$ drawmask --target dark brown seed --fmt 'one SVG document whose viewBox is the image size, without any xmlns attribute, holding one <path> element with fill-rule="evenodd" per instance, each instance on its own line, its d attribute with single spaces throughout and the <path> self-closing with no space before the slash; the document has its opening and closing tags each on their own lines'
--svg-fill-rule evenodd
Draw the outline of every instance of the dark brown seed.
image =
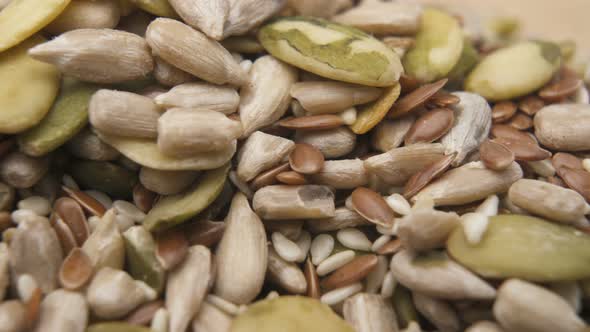
<svg viewBox="0 0 590 332">
<path fill-rule="evenodd" d="M 300 144 L 296 144 L 295 148 L 289 156 L 289 162 L 291 169 L 299 173 L 304 174 L 315 174 L 321 171 L 324 165 L 325 158 L 321 151 L 312 145 L 303 143 L 298 143 Z"/>
<path fill-rule="evenodd" d="M 494 123 L 502 123 L 507 121 L 514 116 L 517 110 L 517 106 L 514 102 L 506 101 L 495 104 L 492 110 L 492 118 Z"/>
<path fill-rule="evenodd" d="M 158 195 L 144 187 L 141 183 L 137 183 L 133 190 L 133 202 L 142 212 L 147 213 L 150 211 Z"/>
<path fill-rule="evenodd" d="M 12 220 L 11 215 L 9 212 L 1 211 L 0 214 L 0 232 L 2 232 L 7 229 L 15 225 L 13 223 Z"/>
<path fill-rule="evenodd" d="M 156 243 L 157 246 L 156 251 L 156 257 L 157 259 L 165 270 L 170 270 L 183 261 L 187 254 L 189 246 L 188 241 L 184 233 L 178 230 L 171 230 L 157 236 Z"/>
<path fill-rule="evenodd" d="M 555 82 L 551 83 L 539 91 L 538 95 L 544 100 L 548 102 L 557 102 L 563 99 L 571 96 L 575 94 L 578 89 L 582 86 L 583 82 L 578 77 L 574 76 L 566 76 Z"/>
<path fill-rule="evenodd" d="M 355 211 L 369 221 L 380 226 L 389 227 L 393 226 L 395 218 L 395 213 L 379 193 L 364 187 L 358 187 L 351 193 L 351 202 Z"/>
<path fill-rule="evenodd" d="M 545 102 L 540 98 L 536 96 L 529 96 L 520 101 L 518 107 L 520 111 L 530 116 L 533 116 L 545 106 Z"/>
<path fill-rule="evenodd" d="M 503 145 L 507 148 L 514 153 L 515 160 L 522 161 L 538 161 L 546 159 L 551 158 L 552 154 L 548 151 L 542 148 L 537 144 L 533 144 L 528 141 L 518 140 L 500 137 L 493 140 L 496 142 Z"/>
<path fill-rule="evenodd" d="M 329 276 L 322 280 L 321 285 L 323 290 L 329 290 L 346 286 L 358 282 L 367 276 L 376 266 L 378 262 L 378 259 L 376 255 L 363 255 L 355 258 L 351 261 L 335 271 Z"/>
<path fill-rule="evenodd" d="M 275 167 L 260 174 L 254 179 L 250 183 L 251 189 L 255 191 L 265 186 L 276 184 L 277 182 L 276 176 L 281 173 L 289 170 L 290 168 L 289 163 L 285 163 Z"/>
<path fill-rule="evenodd" d="M 443 91 L 439 91 L 426 102 L 426 107 L 431 109 L 436 108 L 443 108 L 452 106 L 457 104 L 460 102 L 460 98 L 452 94 Z"/>
<path fill-rule="evenodd" d="M 509 167 L 515 159 L 514 153 L 507 147 L 497 142 L 490 140 L 486 140 L 480 145 L 479 152 L 480 158 L 486 167 L 493 170 L 500 171 L 505 169 Z"/>
<path fill-rule="evenodd" d="M 406 135 L 404 144 L 409 145 L 417 143 L 429 143 L 435 141 L 444 135 L 453 127 L 454 121 L 454 111 L 447 108 L 438 108 L 430 111 L 419 117 L 414 123 Z"/>
<path fill-rule="evenodd" d="M 302 174 L 292 171 L 286 171 L 288 172 L 283 172 L 277 175 L 277 180 L 280 182 L 284 184 L 291 185 L 302 185 L 307 184 L 307 180 L 306 179 Z"/>
<path fill-rule="evenodd" d="M 307 282 L 307 291 L 306 296 L 317 299 L 321 298 L 321 293 L 318 276 L 316 272 L 316 269 L 309 257 L 306 261 L 304 268 L 304 272 L 305 278 Z"/>
<path fill-rule="evenodd" d="M 31 330 L 36 324 L 39 317 L 42 298 L 42 292 L 41 288 L 37 287 L 33 292 L 31 296 L 25 304 L 26 308 L 26 322 Z"/>
<path fill-rule="evenodd" d="M 146 326 L 149 325 L 157 311 L 164 306 L 163 301 L 159 300 L 148 302 L 142 305 L 136 309 L 125 318 L 125 321 L 130 324 L 142 326 Z"/>
<path fill-rule="evenodd" d="M 392 255 L 396 253 L 402 249 L 402 244 L 400 239 L 394 239 L 381 246 L 376 252 L 380 255 Z"/>
<path fill-rule="evenodd" d="M 207 220 L 202 220 L 185 226 L 184 231 L 190 246 L 197 245 L 202 245 L 207 247 L 211 247 L 215 245 L 220 241 L 225 229 L 225 222 L 218 222 Z"/>
<path fill-rule="evenodd" d="M 590 202 L 590 173 L 582 169 L 573 169 L 563 165 L 560 169 L 561 176 L 563 180 L 567 185 L 571 189 L 576 191 L 585 198 L 587 202 Z"/>
<path fill-rule="evenodd" d="M 91 214 L 96 216 L 101 217 L 106 213 L 106 208 L 98 201 L 92 197 L 81 191 L 63 186 L 62 185 L 62 190 L 71 198 L 78 202 L 83 208 Z"/>
<path fill-rule="evenodd" d="M 415 195 L 427 185 L 435 179 L 442 174 L 450 167 L 456 156 L 454 153 L 449 155 L 445 156 L 425 168 L 421 171 L 413 175 L 408 181 L 405 186 L 404 191 L 404 197 L 409 198 L 413 197 Z"/>
<path fill-rule="evenodd" d="M 562 177 L 561 170 L 564 166 L 572 169 L 577 169 L 584 170 L 583 166 L 582 161 L 577 157 L 569 153 L 559 152 L 552 157 L 552 164 L 556 171 L 559 176 Z"/>
<path fill-rule="evenodd" d="M 430 98 L 443 88 L 448 81 L 449 80 L 445 78 L 436 82 L 424 85 L 414 90 L 403 97 L 396 102 L 386 117 L 393 118 L 398 118 L 406 114 L 423 105 Z"/>
<path fill-rule="evenodd" d="M 63 251 L 66 256 L 70 251 L 77 246 L 76 238 L 74 236 L 70 228 L 54 213 L 50 219 L 50 223 L 56 234 L 60 242 Z"/>
<path fill-rule="evenodd" d="M 63 261 L 59 272 L 58 279 L 63 288 L 70 290 L 77 290 L 83 287 L 90 279 L 93 273 L 93 265 L 91 260 L 83 250 L 79 248 L 74 248 Z"/>
<path fill-rule="evenodd" d="M 508 121 L 507 124 L 512 127 L 518 130 L 526 130 L 532 128 L 533 124 L 533 121 L 531 117 L 523 113 L 518 113 Z"/>
<path fill-rule="evenodd" d="M 318 115 L 308 116 L 293 118 L 286 119 L 279 122 L 279 126 L 293 130 L 326 130 L 341 127 L 344 123 L 341 117 L 337 115 L 331 114 L 324 114 L 322 115 Z"/>
<path fill-rule="evenodd" d="M 531 136 L 528 133 L 520 131 L 510 126 L 501 124 L 497 124 L 492 126 L 490 134 L 494 138 L 504 138 L 518 140 L 526 141 L 532 144 L 538 144 L 536 140 Z"/>
<path fill-rule="evenodd" d="M 81 207 L 76 200 L 66 197 L 61 197 L 54 204 L 54 210 L 58 217 L 70 228 L 78 246 L 82 246 L 88 237 L 90 233 L 86 217 Z"/>
<path fill-rule="evenodd" d="M 401 86 L 401 95 L 405 95 L 417 89 L 420 85 L 420 81 L 417 79 L 413 77 L 409 76 L 403 73 L 400 77 L 399 82 Z"/>
</svg>

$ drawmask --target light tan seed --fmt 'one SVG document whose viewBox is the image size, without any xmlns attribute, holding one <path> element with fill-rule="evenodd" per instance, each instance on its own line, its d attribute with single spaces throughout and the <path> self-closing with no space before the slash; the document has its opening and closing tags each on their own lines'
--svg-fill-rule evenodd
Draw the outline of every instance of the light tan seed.
<svg viewBox="0 0 590 332">
<path fill-rule="evenodd" d="M 590 105 L 584 104 L 566 104 L 564 103 L 547 106 L 537 113 L 534 120 L 535 126 L 535 134 L 541 144 L 546 147 L 553 150 L 568 151 L 582 151 L 590 149 L 590 131 L 588 130 L 590 123 Z"/>
<path fill-rule="evenodd" d="M 250 184 L 251 188 L 255 191 L 265 186 L 276 184 L 277 182 L 276 175 L 280 174 L 289 170 L 290 168 L 289 163 L 285 163 L 270 169 L 269 170 L 259 174 L 256 178 L 254 178 Z"/>
<path fill-rule="evenodd" d="M 231 120 L 223 114 L 218 112 L 201 110 L 175 108 L 165 112 L 158 120 L 158 147 L 161 152 L 170 156 L 188 156 L 203 152 L 218 151 L 228 146 L 237 138 L 241 136 L 243 132 L 240 122 Z"/>
<path fill-rule="evenodd" d="M 256 192 L 253 199 L 253 208 L 260 217 L 264 219 L 278 220 L 301 219 L 317 219 L 333 217 L 335 208 L 334 198 L 334 194 L 328 187 L 315 185 L 291 186 L 277 185 L 263 187 Z"/>
<path fill-rule="evenodd" d="M 326 158 L 332 159 L 342 157 L 352 152 L 357 144 L 356 135 L 347 127 L 340 127 L 332 130 L 312 131 L 297 131 L 295 135 L 295 141 L 298 143 L 306 143 L 314 146 L 322 152 Z"/>
<path fill-rule="evenodd" d="M 391 255 L 396 253 L 401 250 L 403 246 L 400 239 L 394 239 L 381 246 L 376 252 L 380 255 Z"/>
<path fill-rule="evenodd" d="M 84 213 L 80 205 L 73 199 L 65 197 L 57 200 L 54 204 L 54 211 L 61 220 L 68 226 L 76 240 L 77 246 L 82 246 L 90 234 L 87 221 Z"/>
<path fill-rule="evenodd" d="M 148 302 L 140 306 L 128 315 L 125 319 L 125 321 L 131 324 L 136 325 L 142 325 L 144 326 L 149 324 L 152 320 L 155 314 L 158 310 L 164 306 L 163 300 L 157 300 Z"/>
<path fill-rule="evenodd" d="M 518 130 L 527 130 L 533 127 L 533 121 L 531 117 L 523 113 L 518 113 L 510 119 L 506 124 Z"/>
<path fill-rule="evenodd" d="M 320 172 L 311 176 L 312 181 L 317 184 L 327 185 L 335 188 L 336 189 L 353 189 L 358 187 L 367 185 L 369 181 L 369 175 L 364 166 L 364 162 L 359 159 L 346 159 L 344 160 L 329 160 L 325 161 L 324 165 Z"/>
<path fill-rule="evenodd" d="M 396 102 L 390 111 L 387 116 L 390 118 L 398 118 L 416 109 L 424 104 L 430 97 L 434 96 L 437 92 L 441 90 L 448 81 L 448 79 L 443 79 L 436 82 L 424 85 L 412 91 Z"/>
<path fill-rule="evenodd" d="M 297 172 L 291 171 L 286 171 L 288 172 L 283 172 L 278 174 L 276 177 L 279 182 L 284 184 L 291 185 L 304 185 L 308 183 L 306 177 L 301 174 Z"/>
<path fill-rule="evenodd" d="M 83 0 L 70 3 L 62 13 L 44 29 L 52 34 L 57 35 L 65 32 L 78 29 L 90 28 L 99 29 L 103 28 L 114 29 L 117 25 L 121 16 L 121 12 L 118 1 L 114 0 L 98 1 Z"/>
<path fill-rule="evenodd" d="M 344 110 L 354 106 L 368 103 L 377 99 L 382 94 L 382 90 L 374 87 L 368 87 L 333 81 L 308 81 L 294 84 L 291 89 L 291 96 L 299 101 L 299 102 L 304 109 L 312 114 L 338 113 Z"/>
<path fill-rule="evenodd" d="M 425 187 L 431 182 L 442 174 L 450 167 L 456 156 L 455 154 L 451 154 L 443 157 L 431 164 L 419 172 L 415 174 L 409 179 L 404 188 L 404 198 L 410 198 L 417 194 L 421 190 Z"/>
<path fill-rule="evenodd" d="M 536 96 L 528 96 L 519 102 L 518 107 L 519 110 L 524 113 L 530 116 L 533 116 L 545 106 L 545 102 L 540 98 Z"/>
<path fill-rule="evenodd" d="M 515 115 L 518 108 L 514 102 L 508 101 L 500 102 L 494 105 L 492 109 L 492 117 L 493 123 L 502 123 L 507 121 Z"/>
<path fill-rule="evenodd" d="M 224 38 L 229 36 L 238 35 L 244 35 L 253 28 L 261 24 L 262 22 L 276 14 L 283 8 L 286 2 L 283 0 L 229 0 L 230 8 L 230 12 L 224 26 Z"/>
<path fill-rule="evenodd" d="M 327 114 L 321 115 L 316 115 L 293 118 L 282 120 L 278 124 L 283 127 L 294 130 L 303 130 L 301 131 L 312 130 L 314 131 L 319 130 L 325 130 L 337 128 L 343 126 L 344 122 L 341 117 L 337 115 Z"/>
<path fill-rule="evenodd" d="M 324 165 L 324 156 L 318 149 L 311 145 L 307 144 L 302 144 L 300 143 L 295 145 L 295 149 L 293 150 L 289 156 L 289 163 L 292 169 L 297 172 L 303 174 L 315 174 L 321 171 Z"/>
<path fill-rule="evenodd" d="M 562 78 L 556 82 L 549 84 L 539 91 L 538 94 L 542 99 L 548 102 L 557 102 L 573 95 L 583 85 L 583 81 L 574 75 Z"/>
<path fill-rule="evenodd" d="M 162 195 L 170 195 L 177 194 L 188 188 L 197 179 L 200 174 L 198 171 L 171 171 L 159 170 L 146 167 L 142 167 L 139 173 L 139 177 L 140 183 L 148 189 Z"/>
<path fill-rule="evenodd" d="M 70 228 L 65 224 L 61 218 L 54 216 L 51 221 L 51 225 L 57 236 L 60 244 L 63 251 L 66 255 L 70 252 L 76 247 L 78 246 L 76 239 L 73 234 Z"/>
<path fill-rule="evenodd" d="M 38 60 L 54 64 L 65 74 L 81 80 L 100 83 L 114 83 L 142 79 L 153 70 L 154 64 L 148 45 L 144 39 L 134 34 L 122 31 L 109 29 L 79 29 L 64 33 L 50 41 L 39 45 L 29 50 L 30 56 Z"/>
<path fill-rule="evenodd" d="M 175 230 L 172 230 L 159 235 L 156 240 L 156 250 L 155 254 L 158 261 L 164 269 L 168 271 L 172 269 L 183 261 L 188 253 L 189 248 L 189 244 L 183 232 Z"/>
<path fill-rule="evenodd" d="M 209 38 L 202 33 L 176 20 L 165 18 L 157 18 L 150 23 L 146 32 L 146 39 L 154 54 L 180 69 L 205 80 L 217 84 L 223 84 L 227 83 L 238 86 L 242 86 L 248 81 L 246 73 L 233 58 L 230 53 L 217 42 Z"/>
<path fill-rule="evenodd" d="M 328 291 L 334 289 L 339 288 L 353 284 L 362 280 L 376 267 L 378 260 L 376 255 L 362 255 L 355 258 L 351 261 L 339 268 L 327 277 L 321 281 L 322 288 Z"/>
<path fill-rule="evenodd" d="M 159 105 L 166 108 L 180 107 L 181 108 L 191 108 L 197 110 L 206 110 L 217 111 L 226 114 L 234 113 L 238 107 L 240 99 L 236 89 L 226 86 L 221 86 L 204 83 L 186 83 L 175 86 L 167 92 L 156 97 L 155 102 Z"/>
<path fill-rule="evenodd" d="M 154 57 L 154 70 L 153 74 L 157 82 L 165 86 L 170 86 L 172 87 L 196 80 L 196 77 L 178 68 L 164 60 L 158 57 Z"/>
<path fill-rule="evenodd" d="M 46 157 L 40 158 L 31 157 L 20 152 L 16 151 L 5 156 L 0 162 L 0 179 L 5 183 L 15 188 L 23 189 L 24 188 L 30 188 L 40 181 L 41 179 L 49 169 L 49 161 Z"/>
<path fill-rule="evenodd" d="M 409 145 L 421 142 L 424 143 L 430 143 L 437 140 L 448 132 L 453 127 L 454 121 L 454 111 L 447 108 L 438 108 L 430 111 L 419 117 L 407 133 L 405 137 L 405 144 Z"/>
<path fill-rule="evenodd" d="M 354 190 L 351 196 L 353 206 L 355 211 L 372 223 L 386 227 L 390 227 L 394 224 L 395 218 L 394 212 L 381 195 L 374 191 L 364 187 L 359 187 Z"/>
<path fill-rule="evenodd" d="M 91 261 L 84 251 L 79 248 L 74 248 L 64 260 L 60 269 L 58 277 L 59 281 L 63 288 L 70 290 L 77 290 L 84 286 L 90 279 L 93 273 L 93 266 Z"/>
<path fill-rule="evenodd" d="M 236 172 L 239 178 L 244 181 L 249 181 L 253 179 L 259 174 L 275 166 L 285 159 L 292 151 L 295 147 L 294 142 L 285 138 L 264 133 L 259 130 L 250 135 L 239 151 L 237 157 L 238 163 Z"/>
<path fill-rule="evenodd" d="M 393 120 L 382 120 L 372 132 L 371 137 L 371 144 L 374 149 L 382 152 L 386 152 L 400 146 L 403 142 L 407 133 L 413 125 L 415 117 L 411 115 L 399 119 Z"/>
<path fill-rule="evenodd" d="M 370 294 L 366 293 L 361 293 L 349 298 L 344 302 L 343 309 L 343 315 L 346 321 L 352 325 L 357 332 L 383 332 L 400 331 L 397 322 L 396 314 L 391 304 L 381 296 L 376 294 Z"/>
<path fill-rule="evenodd" d="M 230 2 L 226 0 L 200 1 L 195 2 L 182 0 L 170 0 L 170 4 L 184 21 L 184 22 L 201 31 L 211 38 L 216 40 L 220 40 L 223 38 L 224 26 L 230 10 Z"/>
<path fill-rule="evenodd" d="M 307 284 L 307 291 L 306 295 L 311 298 L 318 299 L 321 297 L 321 292 L 319 279 L 316 270 L 315 266 L 312 262 L 312 258 L 308 258 L 305 263 L 304 268 L 304 273 Z"/>
<path fill-rule="evenodd" d="M 117 150 L 103 142 L 93 131 L 87 128 L 83 130 L 66 143 L 66 147 L 69 152 L 75 156 L 84 159 L 103 161 L 110 161 L 118 158 L 120 154 Z"/>
<path fill-rule="evenodd" d="M 495 142 L 504 146 L 514 153 L 515 160 L 524 161 L 538 161 L 547 159 L 551 157 L 551 152 L 541 148 L 539 145 L 530 143 L 530 141 L 516 140 L 508 138 L 500 138 L 502 137 L 494 139 L 494 143 Z"/>
<path fill-rule="evenodd" d="M 492 140 L 485 140 L 480 146 L 479 151 L 480 159 L 484 164 L 487 168 L 500 171 L 505 169 L 509 167 L 515 159 L 515 154 L 509 148 L 504 145 Z"/>
<path fill-rule="evenodd" d="M 268 263 L 268 269 L 267 273 L 269 280 L 283 288 L 288 292 L 294 294 L 304 294 L 307 290 L 307 282 L 304 274 L 297 264 L 285 261 L 273 248 L 269 248 Z"/>
<path fill-rule="evenodd" d="M 102 217 L 106 212 L 106 208 L 97 200 L 91 196 L 79 190 L 73 189 L 65 186 L 60 187 L 69 197 L 73 199 L 77 202 L 87 211 L 93 215 L 98 217 Z"/>
<path fill-rule="evenodd" d="M 398 222 L 398 235 L 404 248 L 410 249 L 414 251 L 425 251 L 437 248 L 444 247 L 447 239 L 451 233 L 460 223 L 459 216 L 453 212 L 445 212 L 427 208 L 423 209 L 418 208 L 408 215 L 402 218 Z"/>
<path fill-rule="evenodd" d="M 226 226 L 224 222 L 216 222 L 208 220 L 202 220 L 197 222 L 188 224 L 183 230 L 188 241 L 191 246 L 200 244 L 207 247 L 211 247 L 218 243 L 221 239 L 225 230 L 225 226 Z"/>
<path fill-rule="evenodd" d="M 461 323 L 456 311 L 448 302 L 415 292 L 413 294 L 413 301 L 417 310 L 436 326 L 439 331 L 460 331 Z"/>
</svg>

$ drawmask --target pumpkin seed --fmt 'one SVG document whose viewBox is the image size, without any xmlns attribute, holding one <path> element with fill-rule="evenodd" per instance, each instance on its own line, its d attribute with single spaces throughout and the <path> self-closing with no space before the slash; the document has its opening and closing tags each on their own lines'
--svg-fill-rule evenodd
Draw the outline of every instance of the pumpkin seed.
<svg viewBox="0 0 590 332">
<path fill-rule="evenodd" d="M 62 84 L 61 91 L 50 111 L 41 121 L 37 126 L 24 133 L 19 137 L 18 142 L 21 150 L 27 154 L 34 156 L 42 156 L 56 149 L 64 144 L 79 132 L 88 123 L 88 106 L 90 98 L 98 87 L 90 84 L 69 80 L 65 80 Z"/>
<path fill-rule="evenodd" d="M 134 186 L 137 181 L 137 174 L 122 167 L 109 162 L 91 161 L 79 161 L 72 164 L 69 169 L 70 174 L 78 184 L 85 188 L 91 188 L 108 194 L 113 197 L 122 198 L 128 197 L 132 191 Z"/>
<path fill-rule="evenodd" d="M 172 6 L 168 2 L 167 0 L 131 0 L 132 3 L 143 10 L 147 12 L 157 16 L 168 17 L 174 18 L 178 16 Z"/>
<path fill-rule="evenodd" d="M 537 41 L 527 41 L 501 49 L 489 55 L 478 64 L 466 79 L 465 84 L 465 89 L 479 94 L 491 101 L 508 100 L 534 92 L 548 83 L 559 68 L 561 61 L 559 46 L 553 43 Z"/>
<path fill-rule="evenodd" d="M 464 41 L 463 32 L 457 20 L 447 13 L 434 9 L 426 9 L 423 13 L 419 32 L 416 37 L 416 45 L 405 56 L 403 60 L 404 67 L 408 75 L 415 77 L 424 82 L 431 82 L 444 77 L 451 72 L 459 62 L 462 54 Z"/>
<path fill-rule="evenodd" d="M 487 278 L 508 278 L 515 277 L 533 281 L 544 282 L 577 280 L 590 277 L 590 236 L 578 231 L 573 228 L 548 222 L 542 219 L 519 215 L 502 215 L 491 217 L 487 230 L 481 241 L 476 246 L 468 243 L 461 228 L 456 229 L 448 240 L 447 247 L 448 252 L 460 263 L 478 274 Z"/>
<path fill-rule="evenodd" d="M 161 231 L 167 229 L 183 222 L 193 217 L 198 214 L 210 205 L 217 197 L 221 193 L 231 165 L 228 164 L 217 169 L 209 171 L 204 174 L 202 178 L 195 186 L 184 193 L 165 197 L 157 202 L 144 220 L 144 227 L 151 231 Z"/>
<path fill-rule="evenodd" d="M 323 77 L 346 82 L 381 87 L 394 86 L 403 70 L 398 55 L 381 42 L 357 29 L 315 18 L 299 17 L 288 17 L 279 19 L 261 28 L 258 34 L 259 39 L 265 49 L 274 56 L 295 66 Z"/>
<path fill-rule="evenodd" d="M 67 6 L 71 0 L 48 0 L 40 3 L 35 0 L 14 0 L 0 12 L 0 20 L 0 52 L 4 51 L 20 43 L 35 34 L 56 18 Z M 11 80 L 12 83 L 19 82 L 16 80 Z M 29 94 L 31 90 L 24 89 Z"/>
<path fill-rule="evenodd" d="M 459 60 L 455 66 L 447 76 L 449 79 L 449 81 L 455 84 L 462 81 L 467 74 L 476 66 L 480 59 L 479 54 L 477 50 L 474 46 L 470 39 L 465 38 L 463 44 L 463 49 Z"/>
<path fill-rule="evenodd" d="M 236 150 L 237 144 L 234 140 L 227 148 L 218 151 L 203 153 L 196 153 L 189 157 L 172 157 L 162 154 L 159 149 L 155 140 L 139 138 L 132 138 L 107 135 L 99 132 L 100 139 L 112 146 L 128 158 L 143 166 L 155 169 L 172 171 L 181 170 L 197 170 L 212 169 L 223 166 L 232 157 Z"/>
<path fill-rule="evenodd" d="M 17 47 L 0 54 L 0 75 L 3 88 L 0 94 L 0 101 L 3 106 L 0 112 L 0 133 L 18 133 L 37 125 L 49 110 L 58 92 L 59 86 L 59 73 L 55 67 L 32 59 L 26 53 L 28 49 L 45 41 L 42 37 L 34 36 Z M 0 29 L 1 35 L 11 36 L 5 27 Z M 14 6 L 23 3 L 30 6 L 29 1 L 13 1 Z M 7 12 L 6 8 L 0 15 L 0 26 L 2 26 L 2 18 Z M 30 8 L 30 12 L 38 13 L 36 9 Z M 18 15 L 20 21 L 30 21 L 22 19 L 22 15 Z M 39 7 L 36 1 L 32 1 L 35 7 Z"/>
<path fill-rule="evenodd" d="M 249 306 L 246 312 L 237 317 L 232 324 L 231 332 L 268 332 L 286 329 L 285 322 L 289 321 L 290 329 L 311 332 L 354 332 L 353 328 L 335 314 L 332 311 L 327 305 L 321 303 L 317 300 L 305 297 L 293 296 L 281 296 L 281 297 L 269 300 L 261 301 Z"/>
<path fill-rule="evenodd" d="M 356 121 L 350 127 L 353 132 L 357 134 L 364 134 L 368 132 L 380 123 L 400 96 L 401 88 L 400 84 L 397 84 L 387 89 L 386 89 L 378 100 L 370 104 L 360 107 Z"/>
<path fill-rule="evenodd" d="M 156 245 L 152 236 L 144 227 L 136 226 L 127 230 L 123 235 L 126 251 L 126 257 L 129 273 L 134 279 L 143 281 L 159 293 L 162 291 L 165 285 L 165 271 L 156 258 L 155 253 Z"/>
</svg>

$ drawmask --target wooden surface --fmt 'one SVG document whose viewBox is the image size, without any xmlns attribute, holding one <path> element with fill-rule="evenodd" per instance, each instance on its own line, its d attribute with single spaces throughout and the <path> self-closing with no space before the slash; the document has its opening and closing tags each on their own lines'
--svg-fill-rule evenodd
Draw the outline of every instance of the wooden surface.
<svg viewBox="0 0 590 332">
<path fill-rule="evenodd" d="M 576 41 L 582 56 L 590 57 L 590 4 L 590 0 L 425 0 L 431 2 L 463 6 L 467 6 L 484 15 L 495 13 L 517 17 L 522 21 L 524 36 L 545 38 L 558 41 L 568 39 Z"/>
</svg>

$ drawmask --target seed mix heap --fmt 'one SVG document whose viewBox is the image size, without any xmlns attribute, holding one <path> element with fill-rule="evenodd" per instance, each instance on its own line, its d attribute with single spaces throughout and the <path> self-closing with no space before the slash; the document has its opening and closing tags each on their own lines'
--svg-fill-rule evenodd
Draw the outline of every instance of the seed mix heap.
<svg viewBox="0 0 590 332">
<path fill-rule="evenodd" d="M 467 13 L 424 6 L 411 1 L 295 0 L 1 0 L 0 9 L 0 121 L 0 332 L 396 332 L 400 331 L 537 332 L 589 332 L 586 322 L 590 292 L 590 123 L 589 97 L 582 70 L 573 63 L 575 44 L 518 38 L 518 23 L 505 17 L 482 23 Z"/>
</svg>

